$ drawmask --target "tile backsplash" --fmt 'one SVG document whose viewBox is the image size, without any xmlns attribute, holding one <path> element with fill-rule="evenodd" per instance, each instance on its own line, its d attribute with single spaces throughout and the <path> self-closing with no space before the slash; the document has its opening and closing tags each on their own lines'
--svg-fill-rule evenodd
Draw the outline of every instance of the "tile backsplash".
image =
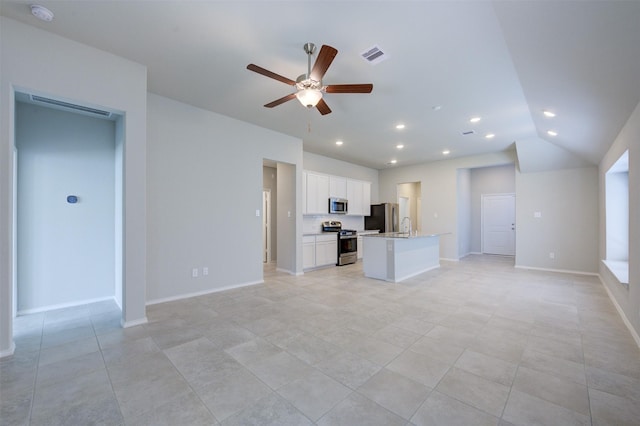
<svg viewBox="0 0 640 426">
<path fill-rule="evenodd" d="M 335 220 L 342 222 L 342 229 L 360 230 L 364 229 L 364 216 L 334 215 L 327 215 L 303 216 L 303 234 L 322 233 L 322 221 Z"/>
</svg>

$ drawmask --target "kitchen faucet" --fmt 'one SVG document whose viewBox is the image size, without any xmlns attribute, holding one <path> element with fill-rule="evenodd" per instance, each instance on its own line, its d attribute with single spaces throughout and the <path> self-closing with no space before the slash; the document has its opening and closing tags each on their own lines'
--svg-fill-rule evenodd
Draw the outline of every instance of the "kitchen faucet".
<svg viewBox="0 0 640 426">
<path fill-rule="evenodd" d="M 409 224 L 409 235 L 413 234 L 412 233 L 412 228 L 411 221 L 410 217 L 404 217 L 401 222 L 401 225 L 404 231 L 405 227 L 404 224 L 405 220 L 408 220 Z"/>
</svg>

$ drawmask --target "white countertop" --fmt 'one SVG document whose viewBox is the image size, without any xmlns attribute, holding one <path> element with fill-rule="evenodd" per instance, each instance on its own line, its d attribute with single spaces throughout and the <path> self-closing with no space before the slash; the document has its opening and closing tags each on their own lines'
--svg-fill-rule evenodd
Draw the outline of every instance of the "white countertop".
<svg viewBox="0 0 640 426">
<path fill-rule="evenodd" d="M 379 238 L 396 239 L 406 239 L 438 237 L 442 235 L 450 234 L 448 233 L 431 233 L 433 234 L 422 233 L 412 234 L 400 232 L 389 232 L 391 233 L 365 234 L 363 236 Z"/>
</svg>

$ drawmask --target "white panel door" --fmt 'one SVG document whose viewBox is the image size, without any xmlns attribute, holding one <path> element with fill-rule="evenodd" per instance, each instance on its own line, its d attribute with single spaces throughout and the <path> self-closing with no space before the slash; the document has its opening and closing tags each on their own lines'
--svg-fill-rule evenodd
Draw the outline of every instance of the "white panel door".
<svg viewBox="0 0 640 426">
<path fill-rule="evenodd" d="M 511 194 L 502 194 L 498 195 L 482 195 L 482 252 L 487 254 L 508 255 L 512 256 L 515 255 L 515 195 Z"/>
</svg>

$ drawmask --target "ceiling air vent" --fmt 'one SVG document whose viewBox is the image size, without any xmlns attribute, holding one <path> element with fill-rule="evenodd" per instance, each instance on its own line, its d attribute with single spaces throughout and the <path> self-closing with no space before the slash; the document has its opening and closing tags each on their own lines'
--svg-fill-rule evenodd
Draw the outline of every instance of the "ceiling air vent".
<svg viewBox="0 0 640 426">
<path fill-rule="evenodd" d="M 385 60 L 388 58 L 388 55 L 384 53 L 384 51 L 378 46 L 374 46 L 364 51 L 361 55 L 368 63 L 372 64 L 376 64 Z"/>
<path fill-rule="evenodd" d="M 475 134 L 475 131 L 473 130 L 469 130 L 471 131 L 466 131 L 462 132 L 462 135 L 470 135 Z"/>
<path fill-rule="evenodd" d="M 75 104 L 70 103 L 54 99 L 48 98 L 43 97 L 35 95 L 31 95 L 31 100 L 35 102 L 39 102 L 44 103 L 51 105 L 74 110 L 98 116 L 107 118 L 111 116 L 111 112 L 97 109 Z"/>
</svg>

